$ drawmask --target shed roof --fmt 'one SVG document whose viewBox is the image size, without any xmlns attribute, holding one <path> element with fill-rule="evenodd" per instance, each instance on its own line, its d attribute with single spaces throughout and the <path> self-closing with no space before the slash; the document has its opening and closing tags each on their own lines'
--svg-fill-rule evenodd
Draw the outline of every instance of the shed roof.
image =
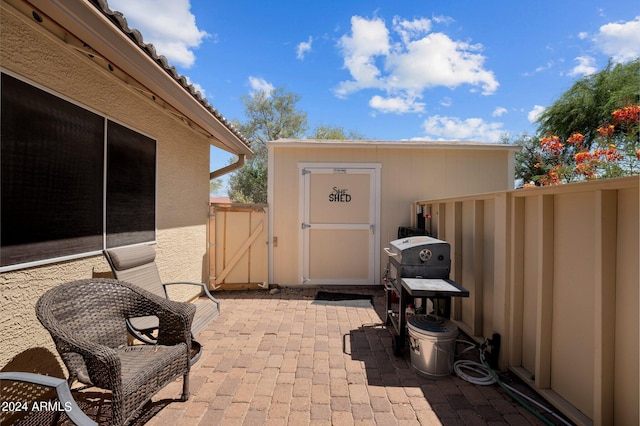
<svg viewBox="0 0 640 426">
<path fill-rule="evenodd" d="M 97 53 L 109 63 L 109 70 L 113 72 L 113 66 L 117 67 L 149 90 L 153 95 L 154 102 L 158 97 L 218 141 L 229 151 L 236 154 L 251 155 L 250 142 L 188 82 L 184 76 L 179 75 L 175 68 L 169 65 L 165 57 L 157 54 L 153 45 L 145 43 L 139 30 L 129 28 L 124 15 L 120 12 L 111 10 L 106 0 L 50 0 L 45 2 L 39 2 L 37 11 L 39 15 L 43 14 L 83 42 L 89 56 Z M 24 4 L 18 2 L 17 7 L 21 8 Z"/>
<path fill-rule="evenodd" d="M 293 148 L 314 147 L 349 148 L 365 148 L 369 147 L 388 148 L 448 149 L 485 150 L 495 150 L 518 151 L 522 148 L 517 145 L 467 141 L 436 141 L 414 140 L 335 140 L 309 139 L 278 139 L 278 140 L 267 142 L 267 146 L 276 148 L 281 147 Z"/>
</svg>

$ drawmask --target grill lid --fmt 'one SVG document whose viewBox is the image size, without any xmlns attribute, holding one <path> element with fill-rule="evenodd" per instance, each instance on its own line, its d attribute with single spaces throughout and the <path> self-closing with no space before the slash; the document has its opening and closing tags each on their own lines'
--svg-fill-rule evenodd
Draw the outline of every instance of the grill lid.
<svg viewBox="0 0 640 426">
<path fill-rule="evenodd" d="M 433 266 L 438 265 L 450 265 L 450 246 L 448 242 L 425 236 L 415 236 L 407 238 L 395 240 L 390 242 L 391 250 L 385 249 L 388 255 L 394 260 L 400 264 L 407 265 L 429 265 Z"/>
<path fill-rule="evenodd" d="M 404 238 L 395 240 L 390 242 L 391 247 L 393 253 L 400 254 L 404 251 L 411 249 L 418 246 L 434 244 L 442 243 L 447 244 L 445 241 L 439 240 L 435 238 L 426 236 L 414 236 L 412 237 Z"/>
</svg>

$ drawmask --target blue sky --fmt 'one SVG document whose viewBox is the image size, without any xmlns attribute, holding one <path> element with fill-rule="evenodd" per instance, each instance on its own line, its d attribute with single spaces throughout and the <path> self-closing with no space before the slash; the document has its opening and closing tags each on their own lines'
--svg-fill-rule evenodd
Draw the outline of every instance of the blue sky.
<svg viewBox="0 0 640 426">
<path fill-rule="evenodd" d="M 636 0 L 527 1 L 361 0 L 321 1 L 179 0 L 109 0 L 110 8 L 124 13 L 130 27 L 140 29 L 146 43 L 152 43 L 226 118 L 244 121 L 241 97 L 279 86 L 302 97 L 297 108 L 307 113 L 310 127 L 330 124 L 359 132 L 370 139 L 387 140 L 411 139 L 498 142 L 503 135 L 515 136 L 536 131 L 532 121 L 578 79 L 603 69 L 609 60 L 622 63 L 640 56 L 640 3 Z M 211 168 L 219 168 L 229 162 L 229 156 L 215 153 Z"/>
</svg>

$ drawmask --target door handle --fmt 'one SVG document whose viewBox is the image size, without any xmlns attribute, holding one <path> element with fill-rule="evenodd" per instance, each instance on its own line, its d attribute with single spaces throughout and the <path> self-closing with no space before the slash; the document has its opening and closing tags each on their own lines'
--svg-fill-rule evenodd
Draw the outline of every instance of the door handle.
<svg viewBox="0 0 640 426">
<path fill-rule="evenodd" d="M 385 247 L 384 249 L 383 247 L 383 249 L 388 256 L 396 256 L 397 254 L 398 253 L 391 252 L 390 248 Z"/>
</svg>

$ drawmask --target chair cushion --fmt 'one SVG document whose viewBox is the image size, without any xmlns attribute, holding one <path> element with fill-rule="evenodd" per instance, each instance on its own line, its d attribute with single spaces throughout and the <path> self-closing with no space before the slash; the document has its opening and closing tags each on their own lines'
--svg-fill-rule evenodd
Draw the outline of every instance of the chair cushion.
<svg viewBox="0 0 640 426">
<path fill-rule="evenodd" d="M 216 304 L 211 302 L 207 297 L 201 297 L 196 303 L 196 312 L 193 321 L 191 329 L 193 336 L 197 336 L 210 323 L 219 316 L 219 312 Z"/>
<path fill-rule="evenodd" d="M 192 335 L 197 336 L 211 322 L 219 316 L 219 312 L 215 303 L 212 303 L 207 297 L 201 297 L 196 303 L 196 310 L 191 329 Z M 159 319 L 155 316 L 146 316 L 144 317 L 140 317 L 130 318 L 129 320 L 132 326 L 137 330 L 143 331 L 152 330 L 159 327 Z"/>
<path fill-rule="evenodd" d="M 116 350 L 121 362 L 121 368 L 123 391 L 125 397 L 134 393 L 141 392 L 140 387 L 147 387 L 152 391 L 148 393 L 152 395 L 164 384 L 175 378 L 188 372 L 187 346 L 184 342 L 173 346 L 154 345 L 156 346 L 142 345 L 127 346 Z"/>
<path fill-rule="evenodd" d="M 113 263 L 114 268 L 119 271 L 125 270 L 154 262 L 156 253 L 152 246 L 146 245 L 140 245 L 138 246 L 134 246 L 109 249 L 107 251 Z"/>
</svg>

